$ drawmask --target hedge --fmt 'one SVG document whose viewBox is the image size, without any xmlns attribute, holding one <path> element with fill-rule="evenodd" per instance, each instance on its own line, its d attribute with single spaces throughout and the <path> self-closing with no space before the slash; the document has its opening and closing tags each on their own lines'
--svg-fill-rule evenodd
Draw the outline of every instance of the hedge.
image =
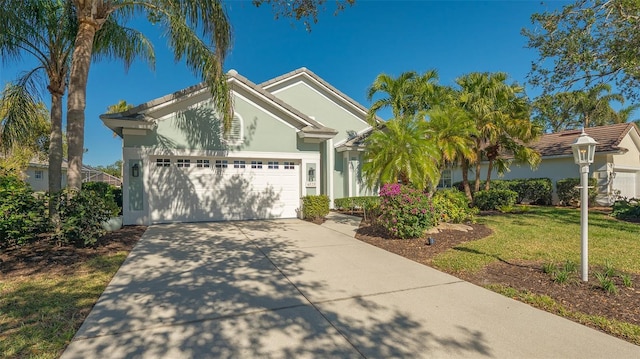
<svg viewBox="0 0 640 359">
<path fill-rule="evenodd" d="M 308 196 L 302 197 L 303 207 L 303 218 L 308 219 L 315 220 L 323 218 L 329 213 L 329 206 L 330 200 L 327 195 L 310 195 Z"/>
<path fill-rule="evenodd" d="M 490 190 L 510 190 L 517 193 L 516 203 L 521 203 L 526 200 L 528 203 L 543 205 L 550 205 L 552 201 L 553 183 L 549 178 L 532 178 L 530 179 L 522 179 L 502 180 L 498 179 L 490 181 Z M 452 185 L 460 191 L 465 191 L 461 182 L 457 182 Z M 474 189 L 475 181 L 470 181 L 469 186 Z M 484 188 L 486 181 L 481 181 L 480 188 Z"/>
<path fill-rule="evenodd" d="M 576 188 L 580 185 L 580 178 L 565 178 L 556 182 L 556 189 L 559 201 L 564 205 L 568 206 L 580 201 L 580 188 Z M 597 195 L 597 179 L 593 178 L 589 178 L 588 183 L 589 187 L 588 194 L 589 200 L 589 204 L 593 204 Z"/>
<path fill-rule="evenodd" d="M 479 191 L 475 193 L 474 198 L 474 205 L 481 210 L 497 210 L 502 207 L 506 207 L 513 206 L 516 202 L 518 194 L 514 191 L 508 190 L 495 189 L 491 189 L 487 191 Z"/>
</svg>

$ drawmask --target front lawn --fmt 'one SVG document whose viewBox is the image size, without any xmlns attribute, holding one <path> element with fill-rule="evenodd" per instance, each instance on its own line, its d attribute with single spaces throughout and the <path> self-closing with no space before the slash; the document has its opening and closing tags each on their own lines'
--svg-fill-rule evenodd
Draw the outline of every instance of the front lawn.
<svg viewBox="0 0 640 359">
<path fill-rule="evenodd" d="M 478 217 L 478 223 L 488 225 L 495 233 L 481 240 L 464 243 L 436 257 L 432 263 L 435 267 L 448 271 L 478 271 L 493 262 L 518 260 L 525 261 L 562 262 L 568 260 L 579 263 L 580 259 L 580 211 L 575 209 L 552 207 L 531 207 L 530 211 L 519 214 L 490 215 Z M 630 273 L 640 274 L 640 228 L 638 224 L 616 220 L 603 213 L 590 211 L 589 218 L 589 266 L 602 266 L 608 261 L 618 270 Z"/>
</svg>

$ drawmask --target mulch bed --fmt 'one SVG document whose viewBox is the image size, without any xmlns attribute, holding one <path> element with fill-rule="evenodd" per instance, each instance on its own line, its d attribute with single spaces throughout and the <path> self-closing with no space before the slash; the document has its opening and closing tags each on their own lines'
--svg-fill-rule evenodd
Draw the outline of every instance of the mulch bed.
<svg viewBox="0 0 640 359">
<path fill-rule="evenodd" d="M 108 233 L 99 239 L 93 247 L 87 248 L 78 248 L 71 246 L 60 246 L 51 241 L 44 240 L 20 247 L 15 247 L 3 250 L 0 254 L 0 278 L 7 279 L 13 277 L 27 276 L 40 273 L 57 274 L 72 273 L 77 266 L 96 256 L 115 253 L 123 251 L 129 252 L 148 227 L 142 226 L 126 226 L 120 230 Z"/>
<path fill-rule="evenodd" d="M 555 283 L 550 276 L 542 271 L 543 262 L 514 262 L 498 261 L 473 274 L 464 272 L 450 273 L 460 278 L 480 286 L 496 284 L 550 297 L 570 311 L 576 311 L 592 315 L 597 315 L 630 323 L 640 325 L 640 275 L 630 274 L 635 288 L 625 288 L 620 278 L 614 278 L 619 291 L 617 295 L 608 293 L 599 287 L 599 283 L 593 274 L 602 269 L 591 267 L 589 282 L 585 283 L 576 277 L 563 284 Z M 387 234 L 363 221 L 356 235 L 357 239 L 428 266 L 435 256 L 462 243 L 483 238 L 493 233 L 488 227 L 480 224 L 470 224 L 472 231 L 445 230 L 438 233 L 428 235 L 435 239 L 435 244 L 427 245 L 427 239 L 402 240 L 389 238 Z"/>
</svg>

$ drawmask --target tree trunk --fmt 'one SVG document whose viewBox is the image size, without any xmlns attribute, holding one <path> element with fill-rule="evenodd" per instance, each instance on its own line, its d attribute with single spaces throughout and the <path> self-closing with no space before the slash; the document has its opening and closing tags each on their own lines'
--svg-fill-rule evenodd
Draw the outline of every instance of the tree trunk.
<svg viewBox="0 0 640 359">
<path fill-rule="evenodd" d="M 469 164 L 467 160 L 463 159 L 462 161 L 461 168 L 463 181 L 463 186 L 465 194 L 470 202 L 470 204 L 473 200 L 471 189 L 469 183 L 468 176 Z"/>
<path fill-rule="evenodd" d="M 486 182 L 484 188 L 485 191 L 488 191 L 490 188 L 490 183 L 492 170 L 494 161 L 493 159 L 489 159 L 487 173 L 487 177 Z"/>
<path fill-rule="evenodd" d="M 99 26 L 97 22 L 84 19 L 80 19 L 79 29 L 76 36 L 72 61 L 70 71 L 69 94 L 68 98 L 67 115 L 68 157 L 68 187 L 80 190 L 82 182 L 82 160 L 84 149 L 84 130 L 86 99 L 86 90 L 95 34 Z"/>
<path fill-rule="evenodd" d="M 49 204 L 49 218 L 53 220 L 57 217 L 57 208 L 56 194 L 61 190 L 62 178 L 63 140 L 62 142 L 62 98 L 63 94 L 56 88 L 50 87 L 51 97 L 51 126 L 49 150 L 48 171 L 48 185 L 50 197 Z"/>
<path fill-rule="evenodd" d="M 478 192 L 480 190 L 480 186 L 481 166 L 481 151 L 477 151 L 477 161 L 475 165 L 475 175 L 474 192 Z M 478 149 L 480 145 L 478 143 Z"/>
</svg>

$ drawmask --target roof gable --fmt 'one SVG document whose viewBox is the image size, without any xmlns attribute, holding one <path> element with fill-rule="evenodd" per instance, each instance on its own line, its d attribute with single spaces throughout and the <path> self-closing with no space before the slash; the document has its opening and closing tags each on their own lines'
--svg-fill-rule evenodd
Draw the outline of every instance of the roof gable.
<svg viewBox="0 0 640 359">
<path fill-rule="evenodd" d="M 345 94 L 305 67 L 297 69 L 257 85 L 269 92 L 274 93 L 282 89 L 297 83 L 303 82 L 315 89 L 328 98 L 346 108 L 359 117 L 362 117 L 362 121 L 366 122 L 365 118 L 369 110 L 364 106 Z M 376 115 L 376 118 L 379 122 L 384 121 Z"/>
<path fill-rule="evenodd" d="M 124 112 L 112 114 L 103 114 L 99 116 L 106 125 L 122 137 L 122 129 L 126 128 L 147 130 L 153 128 L 155 120 L 173 111 L 171 105 L 179 103 L 186 105 L 204 100 L 208 95 L 208 88 L 205 83 L 201 83 L 139 105 Z M 234 70 L 230 70 L 227 74 L 227 80 L 235 93 L 250 97 L 254 100 L 280 116 L 298 130 L 310 135 L 305 137 L 321 136 L 332 136 L 336 134 L 335 130 L 326 127 L 317 122 L 258 86 Z"/>
</svg>

